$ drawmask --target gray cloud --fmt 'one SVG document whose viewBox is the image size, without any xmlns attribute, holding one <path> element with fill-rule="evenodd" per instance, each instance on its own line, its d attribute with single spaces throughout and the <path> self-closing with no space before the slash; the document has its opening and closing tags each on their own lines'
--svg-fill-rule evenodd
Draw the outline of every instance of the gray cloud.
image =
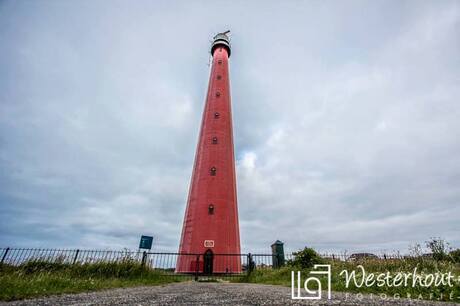
<svg viewBox="0 0 460 306">
<path fill-rule="evenodd" d="M 442 236 L 459 248 L 460 150 L 459 96 L 460 12 L 458 2 L 376 2 L 370 3 L 259 2 L 137 2 L 133 4 L 99 1 L 20 3 L 6 0 L 0 4 L 0 124 L 0 239 L 2 245 L 107 248 L 135 248 L 140 234 L 153 233 L 157 238 L 155 250 L 177 249 L 209 71 L 209 40 L 216 31 L 232 29 L 231 80 L 236 150 L 241 234 L 244 251 L 266 251 L 275 238 L 285 241 L 288 251 L 308 245 L 324 251 L 405 250 L 410 243 L 422 242 L 432 236 Z"/>
</svg>

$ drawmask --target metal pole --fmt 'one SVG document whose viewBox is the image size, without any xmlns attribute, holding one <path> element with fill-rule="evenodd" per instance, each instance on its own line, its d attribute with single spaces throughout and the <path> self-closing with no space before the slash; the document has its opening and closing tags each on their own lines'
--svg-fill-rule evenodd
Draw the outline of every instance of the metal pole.
<svg viewBox="0 0 460 306">
<path fill-rule="evenodd" d="M 0 263 L 3 264 L 6 257 L 10 249 L 11 248 L 7 247 L 3 256 L 2 255 L 2 259 Z"/>
<path fill-rule="evenodd" d="M 78 249 L 77 248 L 76 253 L 73 260 L 73 264 L 75 264 L 77 260 L 80 250 Z"/>
<path fill-rule="evenodd" d="M 248 253 L 248 270 L 247 268 L 248 272 L 248 276 L 250 275 L 253 269 L 253 265 L 252 254 L 250 253 Z"/>
<path fill-rule="evenodd" d="M 142 264 L 141 264 L 143 268 L 145 266 L 147 255 L 146 251 L 143 251 Z"/>
</svg>

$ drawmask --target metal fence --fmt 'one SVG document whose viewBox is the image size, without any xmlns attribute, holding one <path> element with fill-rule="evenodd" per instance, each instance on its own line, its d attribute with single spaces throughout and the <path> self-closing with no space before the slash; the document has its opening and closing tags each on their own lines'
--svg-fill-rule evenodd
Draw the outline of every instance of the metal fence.
<svg viewBox="0 0 460 306">
<path fill-rule="evenodd" d="M 0 248 L 0 263 L 13 266 L 18 266 L 32 262 L 41 262 L 67 264 L 85 264 L 108 263 L 136 262 L 146 267 L 159 272 L 163 275 L 196 277 L 201 276 L 211 277 L 209 276 L 229 277 L 246 275 L 256 268 L 272 268 L 274 263 L 277 264 L 276 255 L 258 254 L 212 254 L 212 260 L 207 260 L 205 254 L 197 254 L 162 252 L 145 252 L 124 250 L 122 251 L 98 250 L 62 249 L 9 248 Z M 192 264 L 189 269 L 184 270 L 178 268 L 179 259 Z"/>
<path fill-rule="evenodd" d="M 324 253 L 319 256 L 325 259 L 335 261 L 340 261 L 349 262 L 365 260 L 400 260 L 405 259 L 414 258 L 414 256 L 407 255 L 403 255 L 399 253 L 383 253 L 379 254 L 367 253 L 343 253 L 339 254 L 333 253 Z"/>
<path fill-rule="evenodd" d="M 118 262 L 125 260 L 130 260 L 141 261 L 142 253 L 138 252 L 126 251 L 89 250 L 82 250 L 76 249 L 72 250 L 68 249 L 46 249 L 24 248 L 0 248 L 1 263 L 12 265 L 18 265 L 33 261 L 42 261 L 56 263 L 74 264 L 79 263 Z"/>
<path fill-rule="evenodd" d="M 100 250 L 60 249 L 10 248 L 0 248 L 0 259 L 2 264 L 17 266 L 31 262 L 42 261 L 52 263 L 75 264 L 110 263 L 119 262 L 137 262 L 144 266 L 157 271 L 164 275 L 197 277 L 202 276 L 213 276 L 226 277 L 247 275 L 255 269 L 272 269 L 284 265 L 295 258 L 295 254 L 276 255 L 270 254 L 212 254 L 211 260 L 207 259 L 205 254 L 194 254 L 163 252 L 145 252 L 124 250 L 120 251 Z M 370 253 L 357 253 L 349 255 L 344 253 L 342 254 L 321 254 L 323 258 L 335 261 L 351 261 L 373 259 L 383 260 L 408 258 L 399 254 L 393 255 L 382 254 L 378 256 Z M 187 263 L 185 269 L 178 264 L 181 260 Z"/>
</svg>

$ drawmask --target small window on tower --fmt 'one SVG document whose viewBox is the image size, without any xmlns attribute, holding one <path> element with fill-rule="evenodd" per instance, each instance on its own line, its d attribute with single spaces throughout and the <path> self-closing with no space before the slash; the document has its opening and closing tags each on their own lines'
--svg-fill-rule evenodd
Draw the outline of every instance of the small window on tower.
<svg viewBox="0 0 460 306">
<path fill-rule="evenodd" d="M 213 166 L 210 170 L 210 175 L 212 176 L 216 176 L 216 170 L 218 170 L 214 167 Z"/>
<path fill-rule="evenodd" d="M 212 204 L 211 203 L 208 207 L 208 213 L 209 215 L 213 215 L 214 213 L 214 205 Z"/>
<path fill-rule="evenodd" d="M 212 140 L 212 144 L 217 144 L 218 142 L 218 138 L 217 137 L 213 137 Z"/>
<path fill-rule="evenodd" d="M 219 65 L 222 64 L 222 60 L 218 60 L 218 63 Z"/>
<path fill-rule="evenodd" d="M 221 79 L 221 75 L 217 75 L 217 79 L 220 80 Z"/>
<path fill-rule="evenodd" d="M 220 117 L 220 114 L 217 112 L 214 113 L 214 118 L 217 119 Z"/>
<path fill-rule="evenodd" d="M 215 96 L 216 94 L 216 97 L 220 97 L 221 93 L 220 95 L 220 92 L 216 92 Z"/>
<path fill-rule="evenodd" d="M 220 47 L 219 50 L 219 52 L 222 52 L 222 47 Z"/>
</svg>

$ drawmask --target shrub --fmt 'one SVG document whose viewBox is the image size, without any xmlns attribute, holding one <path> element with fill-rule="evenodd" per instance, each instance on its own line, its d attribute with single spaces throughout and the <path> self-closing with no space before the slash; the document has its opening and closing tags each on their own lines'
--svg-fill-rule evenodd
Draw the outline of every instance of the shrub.
<svg viewBox="0 0 460 306">
<path fill-rule="evenodd" d="M 69 264 L 59 263 L 50 262 L 45 260 L 31 260 L 24 263 L 19 266 L 19 269 L 23 271 L 24 273 L 29 274 L 45 272 L 55 272 L 64 270 L 70 266 Z"/>
<path fill-rule="evenodd" d="M 311 248 L 305 247 L 303 250 L 296 252 L 293 253 L 294 257 L 294 259 L 289 262 L 292 265 L 300 267 L 303 269 L 310 268 L 317 264 L 323 263 L 324 261 L 320 256 L 315 250 Z"/>
<path fill-rule="evenodd" d="M 456 250 L 451 251 L 449 255 L 450 255 L 451 260 L 456 263 L 460 263 L 460 249 L 456 249 Z"/>
<path fill-rule="evenodd" d="M 430 249 L 433 257 L 436 261 L 441 261 L 450 259 L 449 258 L 448 254 L 449 252 L 449 243 L 444 240 L 445 239 L 439 238 L 430 238 L 432 239 L 426 242 L 426 246 Z"/>
</svg>

